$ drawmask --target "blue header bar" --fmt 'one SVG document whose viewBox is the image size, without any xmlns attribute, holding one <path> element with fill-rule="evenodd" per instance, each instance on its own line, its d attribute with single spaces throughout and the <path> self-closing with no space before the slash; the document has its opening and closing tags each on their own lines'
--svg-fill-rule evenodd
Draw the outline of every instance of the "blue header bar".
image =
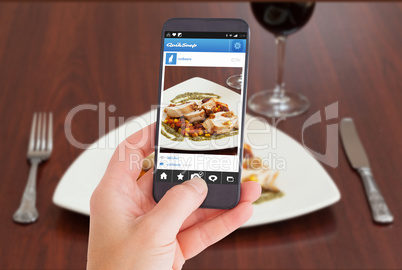
<svg viewBox="0 0 402 270">
<path fill-rule="evenodd" d="M 246 39 L 193 39 L 171 38 L 164 38 L 164 51 L 172 51 L 176 52 L 180 51 L 185 52 L 222 52 L 241 53 L 245 53 L 246 49 Z"/>
</svg>

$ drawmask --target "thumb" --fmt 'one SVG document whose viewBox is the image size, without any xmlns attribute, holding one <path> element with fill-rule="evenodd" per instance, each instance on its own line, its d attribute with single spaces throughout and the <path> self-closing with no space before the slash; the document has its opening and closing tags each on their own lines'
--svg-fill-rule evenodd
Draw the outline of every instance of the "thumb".
<svg viewBox="0 0 402 270">
<path fill-rule="evenodd" d="M 208 189 L 206 182 L 200 178 L 195 178 L 175 186 L 168 190 L 159 202 L 147 215 L 156 224 L 161 224 L 164 229 L 171 233 L 177 234 L 184 221 L 202 204 L 206 197 Z"/>
</svg>

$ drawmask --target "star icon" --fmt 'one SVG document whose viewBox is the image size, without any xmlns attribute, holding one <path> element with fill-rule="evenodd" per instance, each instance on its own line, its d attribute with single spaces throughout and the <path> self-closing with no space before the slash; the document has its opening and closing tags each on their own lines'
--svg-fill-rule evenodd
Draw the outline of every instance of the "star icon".
<svg viewBox="0 0 402 270">
<path fill-rule="evenodd" d="M 183 180 L 184 175 L 181 173 L 178 175 L 177 176 L 178 180 Z"/>
</svg>

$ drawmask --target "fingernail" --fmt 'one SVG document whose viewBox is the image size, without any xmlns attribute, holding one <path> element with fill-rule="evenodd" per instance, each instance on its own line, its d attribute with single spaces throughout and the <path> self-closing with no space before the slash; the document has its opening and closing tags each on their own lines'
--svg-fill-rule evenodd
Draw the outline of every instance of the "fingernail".
<svg viewBox="0 0 402 270">
<path fill-rule="evenodd" d="M 185 184 L 190 185 L 200 194 L 204 194 L 207 190 L 207 185 L 205 181 L 203 179 L 199 178 L 193 178 L 193 179 L 186 181 Z"/>
</svg>

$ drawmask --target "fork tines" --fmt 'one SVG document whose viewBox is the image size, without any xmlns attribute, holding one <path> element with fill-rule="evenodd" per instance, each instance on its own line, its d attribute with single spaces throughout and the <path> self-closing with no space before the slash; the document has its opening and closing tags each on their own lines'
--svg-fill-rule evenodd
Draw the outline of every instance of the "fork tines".
<svg viewBox="0 0 402 270">
<path fill-rule="evenodd" d="M 38 112 L 40 113 L 34 113 L 29 142 L 28 153 L 42 151 L 40 152 L 48 151 L 52 151 L 53 144 L 52 137 L 53 121 L 52 117 L 52 113 L 50 112 L 47 118 L 47 113 Z M 47 138 L 45 137 L 47 132 Z M 36 132 L 36 137 L 35 135 Z M 47 120 L 48 117 L 48 121 Z M 48 126 L 47 123 L 48 122 Z"/>
</svg>

